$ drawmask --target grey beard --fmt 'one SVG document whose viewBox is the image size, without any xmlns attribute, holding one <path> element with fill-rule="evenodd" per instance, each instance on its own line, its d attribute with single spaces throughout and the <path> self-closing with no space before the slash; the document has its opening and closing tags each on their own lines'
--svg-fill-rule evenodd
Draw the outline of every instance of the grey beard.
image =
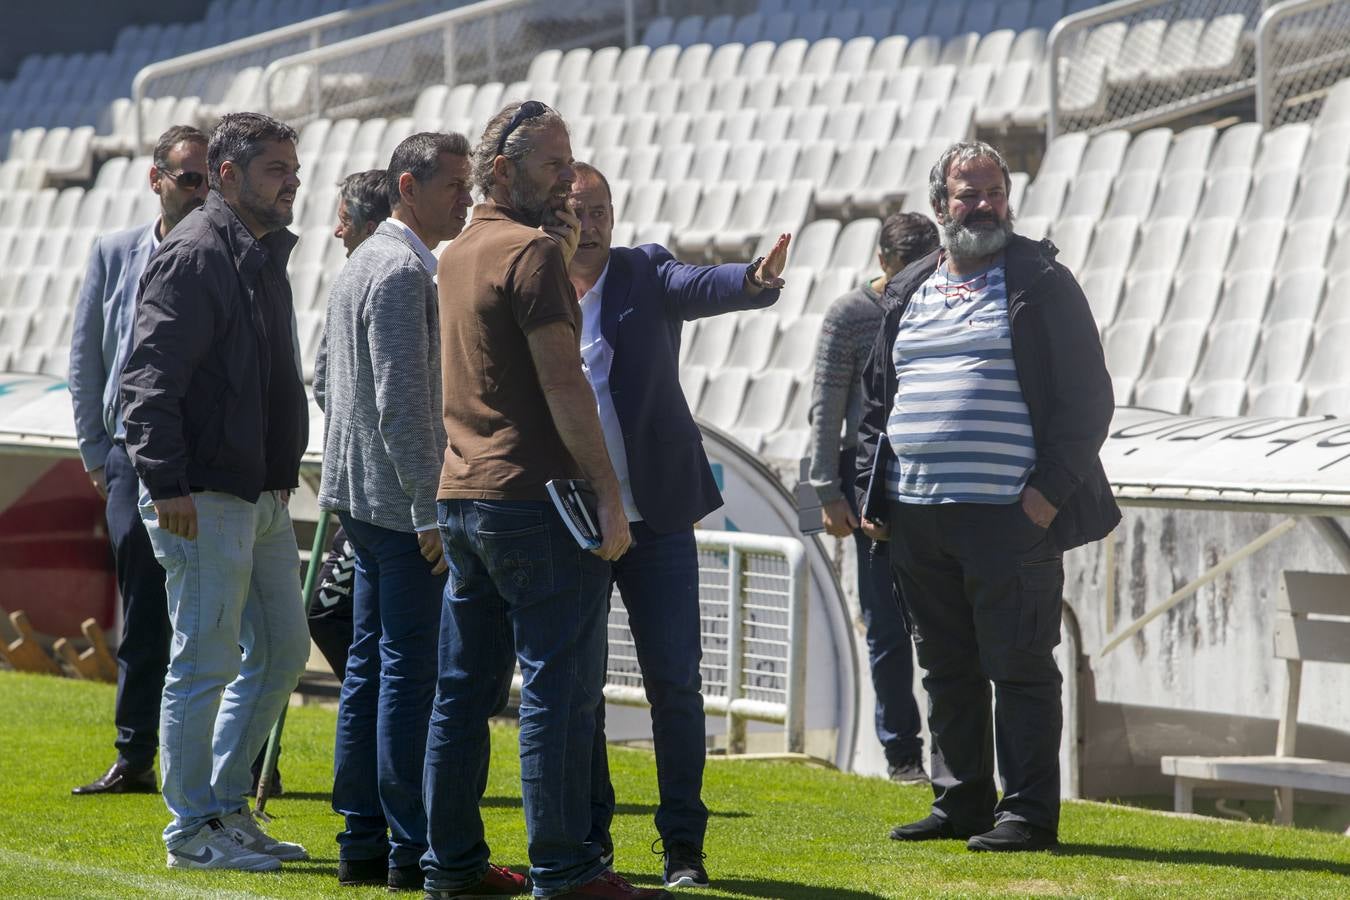
<svg viewBox="0 0 1350 900">
<path fill-rule="evenodd" d="M 508 189 L 511 206 L 516 212 L 536 226 L 543 223 L 548 207 L 548 193 L 527 182 L 525 178 L 518 178 L 511 183 Z"/>
<path fill-rule="evenodd" d="M 1014 231 L 1014 214 L 1009 208 L 1006 219 L 995 228 L 979 230 L 967 228 L 964 224 L 951 220 L 941 223 L 939 230 L 941 244 L 951 256 L 958 258 L 980 258 L 990 256 L 1004 249 Z"/>
</svg>

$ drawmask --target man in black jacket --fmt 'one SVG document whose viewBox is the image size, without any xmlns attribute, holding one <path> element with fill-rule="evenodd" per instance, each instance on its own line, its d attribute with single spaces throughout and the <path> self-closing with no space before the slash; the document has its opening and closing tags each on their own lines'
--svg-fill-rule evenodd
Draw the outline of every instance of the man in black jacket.
<svg viewBox="0 0 1350 900">
<path fill-rule="evenodd" d="M 283 859 L 307 859 L 304 847 L 272 840 L 249 814 L 250 767 L 303 671 L 310 647 L 300 589 L 296 541 L 287 506 L 307 440 L 308 415 L 286 263 L 296 239 L 287 229 L 299 183 L 294 130 L 265 116 L 242 112 L 225 116 L 210 137 L 207 154 L 209 198 L 167 237 L 142 276 L 131 352 L 121 378 L 127 448 L 142 485 L 139 509 L 166 577 L 173 640 L 161 711 L 161 759 L 164 801 L 174 817 L 164 832 L 169 868 L 277 869 Z"/>
<path fill-rule="evenodd" d="M 934 800 L 930 816 L 891 831 L 896 840 L 965 839 L 972 850 L 1028 850 L 1048 848 L 1057 842 L 1062 679 L 1052 655 L 1060 633 L 1064 551 L 1107 535 L 1120 518 L 1098 457 L 1114 410 L 1112 388 L 1091 311 L 1071 272 L 1054 261 L 1054 245 L 1015 236 L 1008 201 L 1009 169 L 993 146 L 974 142 L 955 144 L 942 154 L 930 177 L 930 196 L 943 247 L 892 278 L 885 291 L 886 316 L 865 373 L 857 489 L 864 529 L 876 539 L 889 539 L 891 566 L 905 596 L 930 702 Z M 1003 799 L 995 803 L 994 746 L 1005 785 Z M 990 714 L 990 681 L 997 692 L 996 730 Z"/>
</svg>

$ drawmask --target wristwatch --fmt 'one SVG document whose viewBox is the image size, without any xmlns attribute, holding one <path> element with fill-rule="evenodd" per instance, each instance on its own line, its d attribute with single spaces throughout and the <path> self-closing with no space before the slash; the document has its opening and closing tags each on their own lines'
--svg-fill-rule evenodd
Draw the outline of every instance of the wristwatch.
<svg viewBox="0 0 1350 900">
<path fill-rule="evenodd" d="M 758 269 L 766 257 L 760 256 L 751 262 L 748 266 L 746 272 L 746 279 L 752 285 L 761 289 L 767 289 L 769 285 L 758 277 Z"/>
</svg>

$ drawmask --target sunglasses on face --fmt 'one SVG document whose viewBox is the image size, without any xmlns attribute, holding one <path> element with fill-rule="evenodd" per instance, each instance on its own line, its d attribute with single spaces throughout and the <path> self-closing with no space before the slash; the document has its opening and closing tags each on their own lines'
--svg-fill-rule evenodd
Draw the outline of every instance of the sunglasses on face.
<svg viewBox="0 0 1350 900">
<path fill-rule="evenodd" d="M 501 134 L 497 149 L 497 155 L 503 155 L 506 143 L 513 131 L 526 121 L 540 116 L 549 111 L 549 107 L 540 101 L 534 100 L 527 100 L 521 104 L 517 111 Z"/>
<path fill-rule="evenodd" d="M 160 171 L 161 176 L 169 179 L 174 182 L 177 186 L 187 190 L 194 190 L 201 186 L 205 179 L 205 175 L 201 173 L 183 171 L 175 174 L 165 171 Z"/>
</svg>

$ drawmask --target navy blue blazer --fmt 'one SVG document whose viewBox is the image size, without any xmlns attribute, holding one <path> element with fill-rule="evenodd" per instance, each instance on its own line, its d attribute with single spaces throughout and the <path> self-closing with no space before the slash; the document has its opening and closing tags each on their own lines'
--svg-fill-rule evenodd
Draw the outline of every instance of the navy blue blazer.
<svg viewBox="0 0 1350 900">
<path fill-rule="evenodd" d="M 778 301 L 779 291 L 763 291 L 753 295 L 744 292 L 745 263 L 700 267 L 680 262 L 664 247 L 650 243 L 634 248 L 612 248 L 601 299 L 601 331 L 614 352 L 609 383 L 628 458 L 630 482 L 637 508 L 648 526 L 660 534 L 687 528 L 723 504 L 696 426 L 680 385 L 678 367 L 683 322 L 733 311 L 767 307 Z"/>
</svg>

